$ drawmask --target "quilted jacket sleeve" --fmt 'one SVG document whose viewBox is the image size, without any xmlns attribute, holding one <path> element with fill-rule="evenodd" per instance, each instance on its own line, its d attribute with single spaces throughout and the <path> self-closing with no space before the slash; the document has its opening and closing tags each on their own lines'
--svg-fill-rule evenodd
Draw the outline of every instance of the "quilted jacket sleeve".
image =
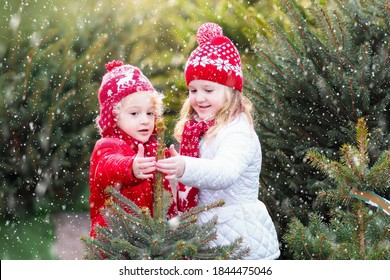
<svg viewBox="0 0 390 280">
<path fill-rule="evenodd" d="M 95 161 L 95 167 L 93 176 L 96 180 L 101 182 L 101 185 L 112 185 L 117 184 L 130 185 L 128 186 L 139 184 L 140 180 L 133 176 L 132 166 L 135 155 L 135 152 L 130 149 L 123 141 L 115 139 L 106 139 L 103 141 L 99 141 L 96 146 L 93 155 L 92 160 Z"/>
<path fill-rule="evenodd" d="M 210 145 L 210 149 L 215 149 L 215 156 L 212 158 L 200 158 L 184 157 L 186 164 L 184 175 L 177 180 L 186 185 L 193 186 L 202 189 L 223 189 L 231 186 L 245 171 L 252 162 L 255 155 L 259 155 L 260 144 L 257 137 L 248 126 L 234 125 L 228 127 L 217 136 Z"/>
</svg>

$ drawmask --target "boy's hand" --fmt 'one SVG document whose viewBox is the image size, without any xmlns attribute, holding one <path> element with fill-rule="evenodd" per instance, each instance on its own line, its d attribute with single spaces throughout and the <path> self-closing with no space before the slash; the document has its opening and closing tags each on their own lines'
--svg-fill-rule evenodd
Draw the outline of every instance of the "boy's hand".
<svg viewBox="0 0 390 280">
<path fill-rule="evenodd" d="M 138 152 L 135 158 L 134 159 L 132 169 L 134 176 L 139 179 L 150 179 L 154 177 L 153 172 L 156 171 L 156 161 L 155 157 L 145 157 L 144 154 L 144 147 L 141 143 L 138 146 Z"/>
<path fill-rule="evenodd" d="M 163 160 L 158 160 L 156 166 L 158 171 L 167 174 L 166 179 L 174 179 L 179 178 L 183 175 L 185 168 L 185 161 L 174 148 L 174 145 L 170 145 L 169 149 L 171 156 L 170 158 L 162 159 Z"/>
</svg>

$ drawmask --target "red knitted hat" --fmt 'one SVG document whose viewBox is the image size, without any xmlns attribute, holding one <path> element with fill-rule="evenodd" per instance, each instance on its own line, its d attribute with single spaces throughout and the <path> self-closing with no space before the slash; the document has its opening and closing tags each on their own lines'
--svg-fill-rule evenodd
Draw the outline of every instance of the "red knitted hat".
<svg viewBox="0 0 390 280">
<path fill-rule="evenodd" d="M 218 25 L 214 23 L 204 23 L 199 28 L 197 32 L 197 40 L 199 45 L 191 54 L 185 66 L 185 77 L 187 86 L 193 80 L 206 80 L 214 82 L 234 88 L 242 92 L 242 87 L 243 81 L 240 55 L 237 49 L 228 37 L 223 36 L 222 28 Z"/>
<path fill-rule="evenodd" d="M 144 91 L 150 91 L 154 92 L 155 90 L 150 82 L 137 67 L 130 65 L 124 65 L 122 61 L 118 61 L 114 60 L 106 64 L 105 66 L 108 72 L 103 76 L 102 83 L 99 90 L 99 96 L 98 94 L 100 109 L 100 114 L 98 120 L 98 124 L 101 129 L 101 134 L 103 137 L 112 135 L 114 133 L 117 126 L 113 110 L 115 105 L 123 98 L 135 92 Z"/>
</svg>

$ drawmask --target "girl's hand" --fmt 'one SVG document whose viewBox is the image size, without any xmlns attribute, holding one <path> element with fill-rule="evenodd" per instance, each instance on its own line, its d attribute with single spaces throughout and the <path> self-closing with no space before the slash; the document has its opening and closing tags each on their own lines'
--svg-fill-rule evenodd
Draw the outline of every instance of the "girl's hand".
<svg viewBox="0 0 390 280">
<path fill-rule="evenodd" d="M 171 156 L 170 158 L 162 159 L 163 160 L 158 160 L 156 166 L 157 170 L 163 173 L 167 174 L 168 175 L 164 177 L 169 180 L 179 178 L 183 175 L 185 168 L 185 161 L 174 148 L 174 145 L 170 145 L 169 149 Z"/>
<path fill-rule="evenodd" d="M 145 157 L 144 154 L 144 147 L 142 144 L 138 144 L 138 152 L 135 158 L 134 158 L 132 170 L 135 177 L 139 179 L 150 179 L 154 177 L 153 172 L 156 171 L 156 161 L 155 157 Z"/>
</svg>

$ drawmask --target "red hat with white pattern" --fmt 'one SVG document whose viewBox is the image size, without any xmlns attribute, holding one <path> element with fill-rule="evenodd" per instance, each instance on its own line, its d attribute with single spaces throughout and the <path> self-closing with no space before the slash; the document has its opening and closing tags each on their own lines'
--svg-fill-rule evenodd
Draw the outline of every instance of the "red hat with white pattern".
<svg viewBox="0 0 390 280">
<path fill-rule="evenodd" d="M 101 135 L 104 137 L 112 135 L 117 127 L 116 117 L 113 111 L 114 107 L 125 97 L 133 93 L 141 91 L 148 91 L 155 92 L 155 90 L 150 82 L 137 67 L 130 65 L 124 65 L 122 61 L 113 60 L 105 65 L 108 72 L 103 76 L 102 83 L 100 87 L 98 96 L 100 108 L 100 114 L 98 118 L 98 124 L 101 130 Z"/>
<path fill-rule="evenodd" d="M 197 32 L 197 40 L 199 45 L 191 54 L 185 66 L 185 77 L 187 86 L 193 80 L 206 80 L 214 82 L 234 88 L 242 92 L 243 79 L 242 74 L 241 61 L 239 53 L 237 49 L 228 37 L 223 36 L 222 28 L 218 25 L 214 23 L 204 23 L 199 28 Z"/>
</svg>

